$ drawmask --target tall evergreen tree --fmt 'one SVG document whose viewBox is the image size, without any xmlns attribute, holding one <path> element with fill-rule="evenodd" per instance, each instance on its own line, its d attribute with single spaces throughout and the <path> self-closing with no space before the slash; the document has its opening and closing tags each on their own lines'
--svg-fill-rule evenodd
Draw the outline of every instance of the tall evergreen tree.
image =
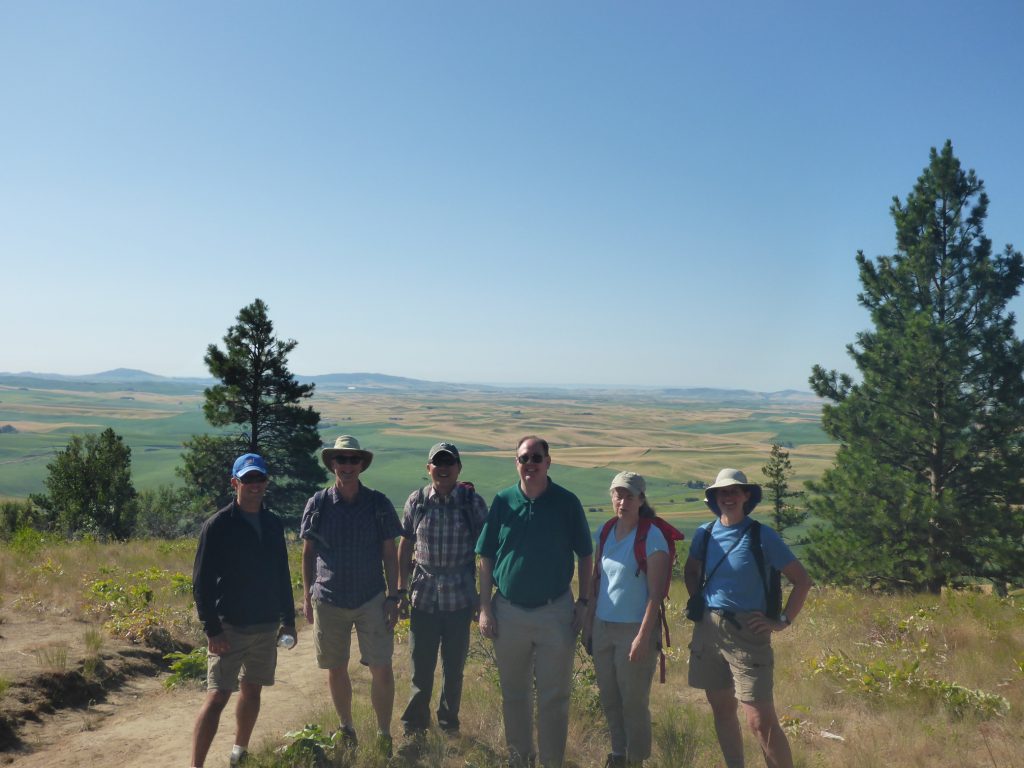
<svg viewBox="0 0 1024 768">
<path fill-rule="evenodd" d="M 785 530 L 799 525 L 806 520 L 808 513 L 792 504 L 790 500 L 803 496 L 803 492 L 790 490 L 789 482 L 793 474 L 792 465 L 789 452 L 773 442 L 768 463 L 761 468 L 766 480 L 763 487 L 765 497 L 772 505 L 773 527 L 783 538 Z"/>
<path fill-rule="evenodd" d="M 217 505 L 226 504 L 232 495 L 228 479 L 232 462 L 236 456 L 249 451 L 265 457 L 272 477 L 265 502 L 285 519 L 296 519 L 301 513 L 304 502 L 325 479 L 325 472 L 315 454 L 321 443 L 318 427 L 320 416 L 312 407 L 300 403 L 313 395 L 314 385 L 298 383 L 287 367 L 287 356 L 298 344 L 293 340 L 283 341 L 275 337 L 265 302 L 258 299 L 243 308 L 223 339 L 224 350 L 211 343 L 204 358 L 210 372 L 222 382 L 205 390 L 204 415 L 213 427 L 234 427 L 233 434 L 195 436 L 185 444 L 184 465 L 178 470 L 191 488 Z"/>
<path fill-rule="evenodd" d="M 930 161 L 904 204 L 896 197 L 890 210 L 896 225 L 896 253 L 869 261 L 860 251 L 856 257 L 863 289 L 857 299 L 870 313 L 874 329 L 861 332 L 847 349 L 860 373 L 860 380 L 815 366 L 809 381 L 816 394 L 833 402 L 823 408 L 823 429 L 841 443 L 834 464 L 811 489 L 810 512 L 827 523 L 812 532 L 808 562 L 822 576 L 833 581 L 937 592 L 943 586 L 969 577 L 987 577 L 998 583 L 1024 580 L 1024 513 L 1021 506 L 1024 447 L 1024 346 L 1014 333 L 1015 318 L 1006 306 L 1024 281 L 1024 258 L 1009 245 L 997 257 L 982 229 L 989 200 L 973 170 L 964 171 L 948 140 L 941 152 L 931 149 Z"/>
<path fill-rule="evenodd" d="M 68 444 L 47 467 L 49 476 L 45 479 L 46 495 L 32 495 L 31 501 L 45 511 L 45 516 L 53 527 L 68 537 L 86 533 L 123 540 L 131 536 L 136 516 L 136 492 L 131 479 L 131 448 L 110 427 L 98 435 L 72 436 Z"/>
</svg>

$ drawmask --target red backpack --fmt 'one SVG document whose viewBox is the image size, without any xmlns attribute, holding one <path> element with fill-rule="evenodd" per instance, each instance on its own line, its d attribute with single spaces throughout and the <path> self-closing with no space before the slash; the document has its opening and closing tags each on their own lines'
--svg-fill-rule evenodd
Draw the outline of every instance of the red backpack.
<svg viewBox="0 0 1024 768">
<path fill-rule="evenodd" d="M 662 518 L 656 516 L 652 517 L 641 517 L 637 525 L 633 551 L 638 566 L 635 576 L 647 572 L 646 542 L 651 525 L 655 525 L 662 533 L 667 543 L 670 560 L 666 577 L 665 592 L 666 597 L 671 583 L 673 566 L 676 560 L 676 541 L 682 541 L 686 538 L 684 534 Z M 598 547 L 594 560 L 593 589 L 594 600 L 596 598 L 600 573 L 600 563 L 605 542 L 619 518 L 613 517 L 604 524 L 600 532 Z M 663 598 L 659 607 L 659 617 L 664 637 L 664 644 L 659 646 L 660 664 L 660 682 L 664 683 L 666 679 L 666 664 L 663 647 L 672 647 Z"/>
</svg>

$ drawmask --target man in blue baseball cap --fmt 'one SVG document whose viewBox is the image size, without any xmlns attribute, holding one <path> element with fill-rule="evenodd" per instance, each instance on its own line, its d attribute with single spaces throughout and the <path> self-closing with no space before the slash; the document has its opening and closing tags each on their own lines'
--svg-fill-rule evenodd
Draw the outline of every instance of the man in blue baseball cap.
<svg viewBox="0 0 1024 768">
<path fill-rule="evenodd" d="M 193 570 L 193 591 L 198 615 L 208 639 L 207 696 L 198 715 L 194 729 L 191 766 L 201 768 L 218 728 L 220 717 L 233 691 L 240 691 L 236 712 L 237 732 L 229 763 L 236 765 L 243 759 L 259 712 L 262 687 L 273 685 L 277 658 L 277 640 L 282 634 L 296 638 L 294 602 L 282 521 L 262 505 L 269 478 L 263 457 L 250 452 L 235 459 L 230 483 L 236 494 L 233 501 L 203 523 Z"/>
</svg>

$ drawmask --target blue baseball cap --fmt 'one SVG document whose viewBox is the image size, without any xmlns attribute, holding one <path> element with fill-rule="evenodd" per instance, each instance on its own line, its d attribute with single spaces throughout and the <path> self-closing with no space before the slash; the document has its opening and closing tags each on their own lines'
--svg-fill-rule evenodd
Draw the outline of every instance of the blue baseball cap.
<svg viewBox="0 0 1024 768">
<path fill-rule="evenodd" d="M 268 474 L 267 467 L 263 459 L 260 455 L 252 453 L 247 453 L 237 458 L 234 463 L 232 471 L 232 477 L 239 478 L 252 471 L 257 471 L 265 475 Z"/>
</svg>

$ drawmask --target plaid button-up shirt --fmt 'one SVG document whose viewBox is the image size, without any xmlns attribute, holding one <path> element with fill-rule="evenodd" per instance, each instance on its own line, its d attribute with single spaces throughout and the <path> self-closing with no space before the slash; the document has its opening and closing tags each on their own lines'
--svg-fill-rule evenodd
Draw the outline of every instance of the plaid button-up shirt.
<svg viewBox="0 0 1024 768">
<path fill-rule="evenodd" d="M 467 488 L 458 486 L 449 496 L 439 496 L 432 485 L 411 493 L 404 507 L 403 536 L 413 542 L 416 566 L 412 576 L 410 602 L 415 608 L 428 612 L 457 610 L 476 605 L 475 554 L 476 535 L 482 527 L 488 509 L 482 497 Z M 473 528 L 467 527 L 467 519 Z"/>
</svg>

